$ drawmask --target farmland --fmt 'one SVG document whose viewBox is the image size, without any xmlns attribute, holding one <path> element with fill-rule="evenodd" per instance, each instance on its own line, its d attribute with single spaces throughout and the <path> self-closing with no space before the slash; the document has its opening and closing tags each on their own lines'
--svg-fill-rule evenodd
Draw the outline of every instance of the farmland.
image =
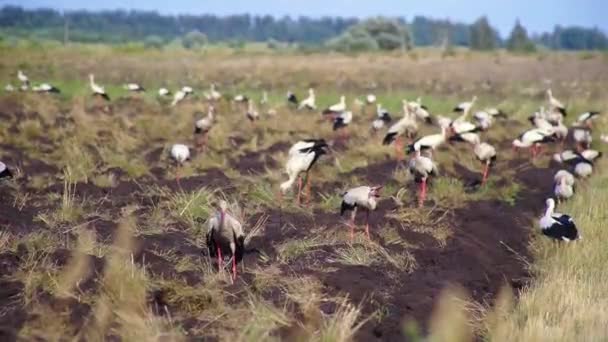
<svg viewBox="0 0 608 342">
<path fill-rule="evenodd" d="M 450 57 L 433 50 L 383 54 L 284 54 L 253 49 L 239 53 L 226 49 L 199 54 L 188 51 L 128 51 L 102 46 L 7 48 L 0 57 L 0 81 L 14 83 L 17 69 L 25 70 L 33 81 L 50 82 L 63 91 L 58 95 L 13 92 L 0 95 L 0 160 L 16 168 L 16 178 L 0 183 L 0 336 L 27 340 L 64 338 L 142 340 L 243 340 L 402 341 L 446 329 L 436 309 L 446 287 L 462 295 L 466 314 L 463 324 L 472 334 L 505 340 L 539 335 L 505 318 L 504 326 L 492 321 L 495 300 L 499 293 L 534 308 L 534 290 L 550 281 L 546 270 L 559 271 L 550 260 L 564 257 L 556 246 L 541 239 L 535 223 L 551 193 L 554 173 L 562 167 L 550 161 L 549 154 L 560 148 L 556 143 L 542 156 L 532 161 L 526 152 L 511 152 L 511 141 L 530 126 L 526 118 L 545 103 L 545 90 L 550 87 L 568 106 L 569 113 L 608 108 L 605 90 L 608 85 L 608 57 L 600 53 L 541 53 L 529 55 L 459 51 Z M 395 161 L 393 147 L 381 145 L 383 134 L 369 131 L 376 107 L 352 103 L 370 92 L 398 118 L 402 99 L 421 99 L 433 114 L 449 115 L 454 105 L 475 95 L 479 97 L 477 108 L 498 107 L 508 115 L 481 136 L 498 149 L 498 161 L 487 184 L 480 188 L 481 166 L 465 143 L 444 144 L 434 155 L 440 174 L 431 181 L 428 201 L 419 209 L 416 204 L 417 186 L 407 171 L 406 162 Z M 205 245 L 206 222 L 221 197 L 240 204 L 248 249 L 234 285 L 227 272 L 219 272 Z M 289 148 L 295 141 L 310 137 L 327 139 L 332 147 L 312 171 L 312 203 L 298 206 L 290 194 L 279 203 L 277 194 Z M 168 152 L 173 143 L 193 144 L 193 123 L 207 112 L 208 103 L 202 95 L 213 81 L 226 98 L 215 104 L 219 119 L 209 134 L 208 150 L 197 152 L 182 170 L 179 185 Z M 341 194 L 353 186 L 383 184 L 380 206 L 370 215 L 371 239 L 366 238 L 361 225 L 351 243 L 345 219 L 339 216 Z M 318 108 L 328 107 L 344 94 L 354 115 L 347 140 L 339 140 L 319 112 L 294 111 L 284 100 L 288 88 L 302 98 L 309 87 L 316 88 Z M 587 233 L 600 235 L 594 223 L 607 220 L 600 200 L 589 214 L 584 204 L 592 197 L 606 196 L 602 160 L 593 179 L 581 182 L 576 197 L 565 207 L 585 215 L 584 241 L 564 252 L 575 261 L 587 242 Z M 268 92 L 269 103 L 257 106 L 262 118 L 253 125 L 244 119 L 245 107 L 227 100 L 241 93 L 258 102 L 263 91 Z M 194 95 L 176 106 L 156 96 L 160 86 L 176 89 L 185 85 L 195 88 Z M 100 107 L 90 95 L 87 76 L 90 72 L 107 88 L 112 103 Z M 137 80 L 149 90 L 145 94 L 129 95 L 120 85 Z M 510 317 L 529 317 L 541 310 L 515 307 Z M 439 132 L 437 126 L 421 125 L 420 135 Z M 595 135 L 606 131 L 606 122 L 600 120 Z M 603 326 L 580 318 L 597 332 Z M 517 331 L 530 331 L 530 335 L 512 335 Z"/>
</svg>

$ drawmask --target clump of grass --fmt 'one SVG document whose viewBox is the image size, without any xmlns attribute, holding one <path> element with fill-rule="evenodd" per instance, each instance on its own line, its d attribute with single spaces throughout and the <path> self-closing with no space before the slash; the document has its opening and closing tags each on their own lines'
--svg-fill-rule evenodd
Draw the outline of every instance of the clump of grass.
<svg viewBox="0 0 608 342">
<path fill-rule="evenodd" d="M 272 333 L 281 327 L 288 326 L 292 323 L 287 313 L 286 308 L 278 308 L 260 298 L 250 295 L 248 299 L 248 304 L 251 318 L 249 320 L 243 327 L 236 341 L 250 341 L 273 340 Z"/>
<path fill-rule="evenodd" d="M 314 253 L 323 247 L 334 245 L 338 242 L 334 239 L 319 235 L 315 235 L 310 237 L 306 237 L 301 239 L 291 239 L 279 245 L 277 248 L 279 256 L 278 258 L 281 263 L 288 263 L 296 259 L 308 254 Z"/>
<path fill-rule="evenodd" d="M 466 196 L 462 182 L 458 179 L 445 177 L 438 177 L 433 182 L 431 189 L 429 193 L 431 198 L 433 198 L 436 202 L 449 207 L 458 207 L 466 204 Z"/>
<path fill-rule="evenodd" d="M 192 229 L 198 226 L 200 222 L 204 222 L 210 215 L 213 211 L 213 204 L 215 197 L 214 193 L 205 188 L 202 188 L 197 191 L 192 193 L 180 192 L 174 192 L 164 189 L 160 189 L 161 195 L 166 198 L 165 204 L 167 208 L 175 218 L 185 221 Z"/>
<path fill-rule="evenodd" d="M 43 132 L 42 126 L 39 120 L 24 120 L 19 123 L 19 128 L 20 132 L 25 140 L 31 144 L 33 140 L 34 140 L 42 136 Z"/>
<path fill-rule="evenodd" d="M 363 245 L 350 245 L 338 249 L 335 253 L 335 261 L 346 265 L 359 266 L 370 266 L 374 263 L 380 261 L 378 254 L 372 249 L 367 246 Z"/>
<path fill-rule="evenodd" d="M 430 324 L 430 332 L 429 341 L 441 341 L 454 342 L 471 341 L 473 337 L 473 333 L 469 324 L 466 306 L 467 299 L 464 290 L 456 288 L 449 288 L 441 294 L 432 316 Z"/>
<path fill-rule="evenodd" d="M 365 323 L 368 319 L 360 320 L 361 310 L 361 306 L 352 305 L 346 297 L 337 301 L 338 307 L 334 314 L 324 319 L 322 328 L 313 335 L 310 340 L 313 341 L 327 341 L 344 342 L 352 340 L 355 334 Z"/>
</svg>

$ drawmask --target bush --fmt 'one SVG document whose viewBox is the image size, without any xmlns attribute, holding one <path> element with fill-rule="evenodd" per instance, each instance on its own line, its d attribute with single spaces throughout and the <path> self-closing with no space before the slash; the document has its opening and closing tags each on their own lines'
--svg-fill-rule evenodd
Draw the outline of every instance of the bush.
<svg viewBox="0 0 608 342">
<path fill-rule="evenodd" d="M 189 49 L 197 49 L 202 47 L 207 44 L 208 40 L 206 35 L 203 33 L 197 30 L 193 31 L 191 31 L 186 34 L 182 39 L 182 44 L 184 48 Z"/>
<path fill-rule="evenodd" d="M 406 27 L 395 20 L 384 18 L 372 18 L 353 26 L 343 34 L 328 41 L 326 44 L 329 48 L 340 51 L 354 52 L 359 51 L 382 50 L 411 49 L 411 38 Z"/>
<path fill-rule="evenodd" d="M 144 46 L 145 48 L 158 49 L 162 49 L 165 43 L 163 39 L 161 37 L 154 35 L 150 35 L 152 36 L 147 36 L 144 40 Z"/>
</svg>

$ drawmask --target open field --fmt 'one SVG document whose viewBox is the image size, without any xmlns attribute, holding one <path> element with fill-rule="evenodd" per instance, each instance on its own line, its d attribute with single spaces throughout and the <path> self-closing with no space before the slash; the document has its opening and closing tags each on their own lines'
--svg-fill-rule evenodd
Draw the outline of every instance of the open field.
<svg viewBox="0 0 608 342">
<path fill-rule="evenodd" d="M 537 238 L 536 221 L 552 188 L 552 174 L 561 167 L 550 162 L 547 154 L 531 163 L 527 153 L 512 153 L 510 141 L 530 126 L 524 119 L 545 102 L 544 91 L 550 86 L 572 113 L 607 108 L 608 62 L 605 55 L 557 54 L 522 56 L 460 52 L 446 60 L 433 51 L 388 55 L 328 55 L 210 54 L 202 56 L 184 52 L 128 53 L 101 47 L 39 50 L 11 49 L 0 55 L 0 82 L 13 82 L 19 67 L 35 81 L 50 82 L 62 89 L 60 96 L 15 92 L 0 96 L 0 160 L 19 169 L 15 180 L 0 183 L 0 336 L 25 340 L 75 337 L 88 340 L 119 339 L 126 340 L 312 340 L 329 341 L 412 340 L 442 325 L 428 322 L 444 288 L 456 284 L 465 290 L 475 334 L 510 341 L 526 317 L 526 307 L 516 307 L 505 331 L 483 319 L 503 285 L 523 292 L 522 303 L 533 307 L 536 288 L 551 281 L 552 259 L 581 253 L 586 240 L 565 253 Z M 416 208 L 415 185 L 403 164 L 394 160 L 393 146 L 381 146 L 382 134 L 372 135 L 369 129 L 376 108 L 352 105 L 353 99 L 371 92 L 398 118 L 401 100 L 420 96 L 433 114 L 448 115 L 454 104 L 478 95 L 478 110 L 488 106 L 502 108 L 509 116 L 481 135 L 500 151 L 487 187 L 477 188 L 481 167 L 465 144 L 445 144 L 436 155 L 440 175 L 431 182 L 429 199 L 423 208 Z M 240 202 L 249 249 L 235 285 L 206 254 L 204 235 L 208 216 L 219 197 Z M 181 187 L 175 182 L 175 170 L 166 153 L 173 143 L 192 144 L 193 123 L 208 107 L 201 93 L 212 81 L 228 96 L 243 92 L 257 102 L 262 91 L 269 91 L 269 105 L 259 107 L 261 118 L 254 126 L 244 120 L 244 107 L 224 100 L 217 105 L 219 120 L 210 133 L 208 151 L 196 154 L 182 171 Z M 279 207 L 277 196 L 289 147 L 297 140 L 312 137 L 334 141 L 329 155 L 322 157 L 312 175 L 312 204 L 296 206 L 291 196 Z M 351 186 L 384 184 L 379 208 L 371 214 L 371 242 L 360 227 L 352 244 L 347 226 L 339 214 L 340 194 Z M 317 89 L 317 104 L 322 109 L 344 93 L 355 116 L 347 142 L 336 141 L 330 125 L 316 112 L 296 112 L 287 107 L 284 98 L 288 88 L 302 97 L 309 86 Z M 582 213 L 587 196 L 605 196 L 605 177 L 579 183 L 577 198 L 565 207 Z M 194 96 L 175 107 L 155 97 L 158 86 L 177 87 L 190 84 L 195 90 Z M 90 96 L 86 76 L 92 71 L 114 100 L 102 111 Z M 119 85 L 129 81 L 141 82 L 149 91 L 144 95 L 129 96 Z M 607 220 L 596 212 L 581 222 L 583 237 L 594 220 Z M 439 131 L 436 126 L 421 125 L 421 135 Z M 588 237 L 597 243 L 601 228 Z M 269 108 L 277 109 L 277 116 L 265 115 Z M 607 125 L 600 120 L 596 135 Z"/>
</svg>

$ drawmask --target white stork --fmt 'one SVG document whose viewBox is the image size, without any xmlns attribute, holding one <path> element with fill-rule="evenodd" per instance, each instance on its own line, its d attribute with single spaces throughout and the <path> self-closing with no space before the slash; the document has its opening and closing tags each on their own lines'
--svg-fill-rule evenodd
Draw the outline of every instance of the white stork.
<svg viewBox="0 0 608 342">
<path fill-rule="evenodd" d="M 553 97 L 552 91 L 551 89 L 547 89 L 547 96 L 549 104 L 549 107 L 550 111 L 556 111 L 560 113 L 561 115 L 566 116 L 567 112 L 565 107 L 560 101 Z"/>
<path fill-rule="evenodd" d="M 89 74 L 90 87 L 93 93 L 93 96 L 102 98 L 103 99 L 110 102 L 110 98 L 106 92 L 104 87 L 101 86 L 95 83 L 94 76 L 93 74 Z"/>
<path fill-rule="evenodd" d="M 437 173 L 437 167 L 435 163 L 428 157 L 422 156 L 419 149 L 415 151 L 415 155 L 410 160 L 408 165 L 408 169 L 410 173 L 414 176 L 415 181 L 420 183 L 420 189 L 418 199 L 418 203 L 419 207 L 422 207 L 426 198 L 427 188 L 427 181 L 430 176 L 435 176 Z"/>
<path fill-rule="evenodd" d="M 339 135 L 343 138 L 347 136 L 347 129 L 348 125 L 352 122 L 353 115 L 352 111 L 345 111 L 343 112 L 338 114 L 335 118 L 333 124 L 333 130 L 335 131 L 339 130 L 343 133 Z"/>
<path fill-rule="evenodd" d="M 580 116 L 576 119 L 579 124 L 583 124 L 588 126 L 589 127 L 593 126 L 592 125 L 593 120 L 597 118 L 601 112 L 597 111 L 588 111 L 578 115 Z"/>
<path fill-rule="evenodd" d="M 218 269 L 222 271 L 224 267 L 223 260 L 223 256 L 230 252 L 232 263 L 232 271 L 231 280 L 233 284 L 237 276 L 237 264 L 242 261 L 245 250 L 245 236 L 243 231 L 242 224 L 233 214 L 228 211 L 228 205 L 226 201 L 220 200 L 218 209 L 209 219 L 208 230 L 206 236 L 206 243 L 210 257 L 217 257 L 218 261 Z"/>
<path fill-rule="evenodd" d="M 539 224 L 543 235 L 559 241 L 570 242 L 580 238 L 576 225 L 570 216 L 563 214 L 554 212 L 555 206 L 555 202 L 551 197 L 545 201 L 547 207 L 545 213 L 539 221 Z"/>
<path fill-rule="evenodd" d="M 314 89 L 310 88 L 309 87 L 308 93 L 309 93 L 308 97 L 301 102 L 300 102 L 298 106 L 298 110 L 304 109 L 311 110 L 316 110 L 316 98 Z"/>
<path fill-rule="evenodd" d="M 299 205 L 302 188 L 302 182 L 301 173 L 306 173 L 307 201 L 308 202 L 310 198 L 310 171 L 320 156 L 327 153 L 327 143 L 322 139 L 308 139 L 306 140 L 299 141 L 292 146 L 288 155 L 289 157 L 285 169 L 289 179 L 280 185 L 280 193 L 281 197 L 291 188 L 297 179 L 298 181 L 298 189 L 297 202 Z"/>
<path fill-rule="evenodd" d="M 37 86 L 33 86 L 32 89 L 34 92 L 45 93 L 53 93 L 57 94 L 61 93 L 60 89 L 48 83 L 43 83 Z"/>
<path fill-rule="evenodd" d="M 388 145 L 394 142 L 396 157 L 398 160 L 402 160 L 403 149 L 402 136 L 405 135 L 409 140 L 416 136 L 418 130 L 418 126 L 415 118 L 411 115 L 409 105 L 407 101 L 403 101 L 403 109 L 404 113 L 403 117 L 389 128 L 383 140 L 383 145 Z"/>
<path fill-rule="evenodd" d="M 575 180 L 573 175 L 569 172 L 565 170 L 559 170 L 554 177 L 554 194 L 558 200 L 565 200 L 573 196 L 574 192 L 574 184 Z"/>
<path fill-rule="evenodd" d="M 590 147 L 593 140 L 591 130 L 586 126 L 579 124 L 575 124 L 572 128 L 572 134 L 573 138 L 577 145 L 577 149 L 581 151 Z"/>
<path fill-rule="evenodd" d="M 372 123 L 372 129 L 373 131 L 377 131 L 381 129 L 386 125 L 392 121 L 392 118 L 389 112 L 384 108 L 382 106 L 379 102 L 376 107 L 376 117 L 377 117 Z"/>
<path fill-rule="evenodd" d="M 474 146 L 473 151 L 477 159 L 484 164 L 484 168 L 482 180 L 482 186 L 486 183 L 488 176 L 490 167 L 495 163 L 497 154 L 495 148 L 491 145 L 485 142 L 481 142 L 478 135 L 473 141 Z"/>
<path fill-rule="evenodd" d="M 257 120 L 259 119 L 259 114 L 254 105 L 253 101 L 248 101 L 248 108 L 245 114 L 246 118 L 251 122 L 253 123 Z"/>
<path fill-rule="evenodd" d="M 123 85 L 123 88 L 131 92 L 141 93 L 146 91 L 144 87 L 137 83 L 128 83 Z"/>
<path fill-rule="evenodd" d="M 377 100 L 375 95 L 370 93 L 366 97 L 366 104 L 371 105 L 377 102 L 375 101 Z"/>
<path fill-rule="evenodd" d="M 521 134 L 519 138 L 514 140 L 512 143 L 513 149 L 515 150 L 519 148 L 530 148 L 532 152 L 532 157 L 534 158 L 540 153 L 541 145 L 547 143 L 555 141 L 555 138 L 553 130 L 537 129 L 531 129 Z"/>
<path fill-rule="evenodd" d="M 161 98 L 162 97 L 170 96 L 172 94 L 171 91 L 166 88 L 162 87 L 160 89 L 159 87 L 158 94 Z"/>
<path fill-rule="evenodd" d="M 453 111 L 455 112 L 468 113 L 470 110 L 474 105 L 477 99 L 477 96 L 473 96 L 472 100 L 468 102 L 463 102 L 454 107 Z"/>
<path fill-rule="evenodd" d="M 416 101 L 413 101 L 409 102 L 410 107 L 413 109 L 413 113 L 416 118 L 423 121 L 427 124 L 432 124 L 432 118 L 430 113 L 428 109 L 425 105 L 422 104 L 421 99 L 419 96 Z"/>
<path fill-rule="evenodd" d="M 345 111 L 346 109 L 346 102 L 345 97 L 343 94 L 340 98 L 340 102 L 331 106 L 330 106 L 321 113 L 324 115 L 328 115 L 332 119 L 338 114 Z"/>
<path fill-rule="evenodd" d="M 170 150 L 170 156 L 176 164 L 176 179 L 177 183 L 181 186 L 180 181 L 180 175 L 179 171 L 181 167 L 186 161 L 190 160 L 190 150 L 188 146 L 181 144 L 173 144 Z"/>
<path fill-rule="evenodd" d="M 448 129 L 443 127 L 441 133 L 437 134 L 428 135 L 420 138 L 413 143 L 408 146 L 408 153 L 424 150 L 429 150 L 433 151 L 442 144 L 446 141 Z"/>
<path fill-rule="evenodd" d="M 191 87 L 187 86 L 183 86 L 182 88 L 175 93 L 171 106 L 175 106 L 186 98 L 193 93 L 193 89 Z"/>
<path fill-rule="evenodd" d="M 236 94 L 238 95 L 234 96 L 233 101 L 237 103 L 244 103 L 249 102 L 249 98 L 245 95 L 241 94 Z"/>
<path fill-rule="evenodd" d="M 202 149 L 206 147 L 208 139 L 208 134 L 213 125 L 215 121 L 214 116 L 215 111 L 213 106 L 209 106 L 207 116 L 196 121 L 195 124 L 195 128 L 194 132 L 195 136 L 195 141 L 197 149 Z"/>
<path fill-rule="evenodd" d="M 210 89 L 208 93 L 206 95 L 207 100 L 212 101 L 218 101 L 221 99 L 222 95 L 217 91 L 215 82 L 210 84 Z"/>
<path fill-rule="evenodd" d="M 14 86 L 11 84 L 7 84 L 4 89 L 7 92 L 14 92 L 15 90 Z"/>
<path fill-rule="evenodd" d="M 380 190 L 383 186 L 360 186 L 348 190 L 342 194 L 342 200 L 340 212 L 341 217 L 347 211 L 351 211 L 351 217 L 349 225 L 351 229 L 351 241 L 354 239 L 355 219 L 358 207 L 366 211 L 366 232 L 368 239 L 370 239 L 369 226 L 369 217 L 370 211 L 374 211 L 377 206 L 377 200 L 380 196 Z"/>
<path fill-rule="evenodd" d="M 18 70 L 18 72 L 17 76 L 20 82 L 25 85 L 29 85 L 30 82 L 28 77 L 20 70 Z"/>
</svg>

